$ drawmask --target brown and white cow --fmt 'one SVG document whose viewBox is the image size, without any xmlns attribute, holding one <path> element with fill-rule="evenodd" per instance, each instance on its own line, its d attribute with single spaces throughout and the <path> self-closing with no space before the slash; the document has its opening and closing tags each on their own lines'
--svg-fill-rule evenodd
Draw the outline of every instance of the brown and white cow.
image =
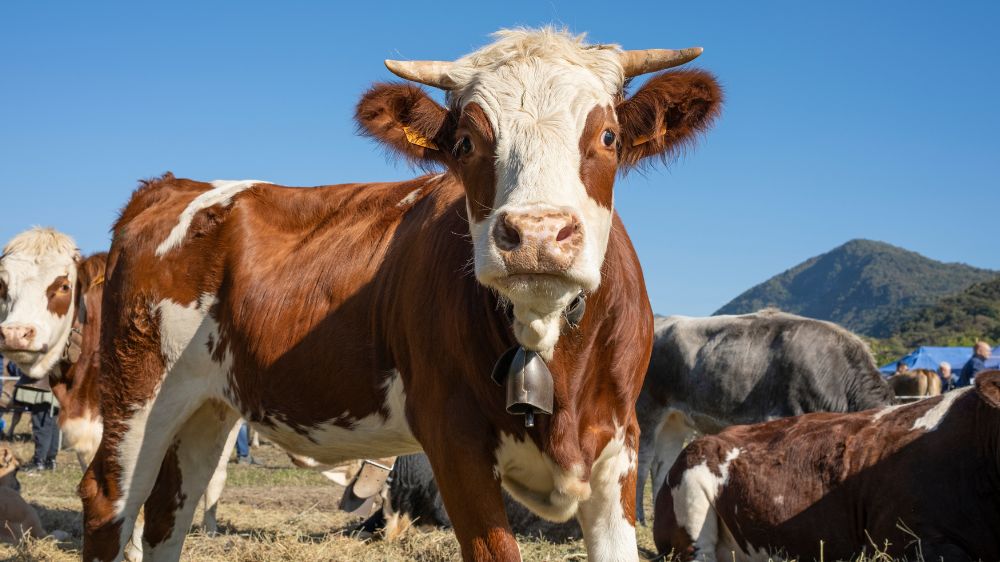
<svg viewBox="0 0 1000 562">
<path fill-rule="evenodd" d="M 610 45 L 592 46 L 567 33 L 549 29 L 499 32 L 494 43 L 455 62 L 386 62 L 396 74 L 447 90 L 446 108 L 411 84 L 379 84 L 366 93 L 356 109 L 361 130 L 418 163 L 443 165 L 447 172 L 396 183 L 350 184 L 297 190 L 257 181 L 196 182 L 167 175 L 138 188 L 114 228 L 103 320 L 107 386 L 103 399 L 104 438 L 80 488 L 85 510 L 84 559 L 119 559 L 139 508 L 145 504 L 144 551 L 154 559 L 177 559 L 199 495 L 204 489 L 233 422 L 240 415 L 285 450 L 330 466 L 351 459 L 427 451 L 466 560 L 517 560 L 520 553 L 503 511 L 501 484 L 528 507 L 550 519 L 579 518 L 591 560 L 637 560 L 633 505 L 638 429 L 633 408 L 650 352 L 652 317 L 637 256 L 612 206 L 615 172 L 688 144 L 718 113 L 721 93 L 713 77 L 700 71 L 666 73 L 652 78 L 628 100 L 622 91 L 627 77 L 685 63 L 701 51 L 625 51 Z M 489 380 L 494 362 L 516 342 L 544 356 L 554 380 L 554 411 L 531 427 L 505 411 L 505 391 Z M 581 291 L 587 294 L 587 310 L 576 328 L 561 313 Z"/>
<path fill-rule="evenodd" d="M 75 311 L 74 292 L 77 279 L 77 265 L 82 258 L 73 239 L 53 229 L 36 227 L 19 234 L 9 241 L 0 257 L 0 354 L 12 361 L 31 378 L 40 379 L 60 368 L 60 362 L 66 358 Z"/>
<path fill-rule="evenodd" d="M 894 559 L 955 560 L 1000 560 L 1000 371 L 979 373 L 974 388 L 967 388 L 909 404 L 846 414 L 815 413 L 754 425 L 732 427 L 715 436 L 701 438 L 691 443 L 674 465 L 656 501 L 654 540 L 662 553 L 675 549 L 684 559 L 713 560 L 767 560 L 772 553 L 793 560 L 847 560 L 872 547 L 883 549 Z"/>
<path fill-rule="evenodd" d="M 59 426 L 62 433 L 64 446 L 76 453 L 82 469 L 86 468 L 96 453 L 101 437 L 102 429 L 100 411 L 100 354 L 99 350 L 101 305 L 107 252 L 100 252 L 81 260 L 77 267 L 77 279 L 74 297 L 76 316 L 68 318 L 80 332 L 79 355 L 75 362 L 63 361 L 60 367 L 50 373 L 50 386 L 60 405 Z"/>
</svg>

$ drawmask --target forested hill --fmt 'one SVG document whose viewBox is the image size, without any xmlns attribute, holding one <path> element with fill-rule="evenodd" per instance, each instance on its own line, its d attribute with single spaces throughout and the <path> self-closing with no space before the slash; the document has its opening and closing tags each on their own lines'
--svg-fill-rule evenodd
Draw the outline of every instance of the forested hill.
<svg viewBox="0 0 1000 562">
<path fill-rule="evenodd" d="M 919 322 L 913 315 L 919 310 L 927 309 L 927 314 L 944 314 L 944 309 L 934 313 L 929 309 L 943 297 L 953 294 L 955 299 L 963 299 L 959 294 L 974 284 L 996 279 L 1000 272 L 975 268 L 964 264 L 943 263 L 883 242 L 859 239 L 848 242 L 828 252 L 810 259 L 748 290 L 718 310 L 715 314 L 742 314 L 770 306 L 809 317 L 834 321 L 856 332 L 878 338 L 886 338 L 898 333 L 905 322 Z M 974 298 L 970 295 L 954 305 L 963 306 Z M 924 324 L 913 324 L 913 329 L 919 331 Z M 998 285 L 987 285 L 982 291 Z M 942 301 L 945 308 L 953 305 Z M 934 340 L 937 345 L 947 344 Z M 929 317 L 925 322 L 935 322 Z"/>
</svg>

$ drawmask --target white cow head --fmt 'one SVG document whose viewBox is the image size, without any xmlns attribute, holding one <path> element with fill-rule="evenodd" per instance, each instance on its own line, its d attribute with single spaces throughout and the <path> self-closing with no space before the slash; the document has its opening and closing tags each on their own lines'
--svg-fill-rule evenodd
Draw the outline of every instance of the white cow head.
<svg viewBox="0 0 1000 562">
<path fill-rule="evenodd" d="M 81 258 L 75 242 L 69 237 L 50 228 L 34 228 L 16 236 L 7 244 L 0 259 L 0 353 L 12 361 L 32 378 L 45 377 L 62 356 L 75 318 L 74 294 L 76 290 L 77 266 Z"/>
<path fill-rule="evenodd" d="M 499 31 L 494 43 L 454 62 L 428 61 L 385 61 L 389 70 L 402 77 L 446 90 L 447 107 L 440 106 L 417 87 L 404 84 L 376 84 L 360 101 L 356 117 L 363 130 L 414 161 L 444 164 L 464 184 L 477 279 L 513 303 L 515 336 L 526 347 L 546 353 L 554 347 L 560 331 L 560 313 L 579 292 L 598 288 L 612 221 L 614 179 L 618 170 L 636 165 L 649 156 L 667 156 L 707 127 L 720 110 L 721 90 L 711 75 L 698 71 L 664 73 L 651 79 L 628 100 L 624 94 L 626 78 L 683 64 L 699 55 L 702 49 L 625 51 L 614 45 L 586 45 L 582 37 L 551 29 Z"/>
</svg>

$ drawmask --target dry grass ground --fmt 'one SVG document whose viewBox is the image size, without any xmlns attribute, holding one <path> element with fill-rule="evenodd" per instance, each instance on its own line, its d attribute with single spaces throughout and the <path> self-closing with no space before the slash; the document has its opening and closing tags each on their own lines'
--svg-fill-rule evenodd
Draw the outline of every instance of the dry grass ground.
<svg viewBox="0 0 1000 562">
<path fill-rule="evenodd" d="M 265 466 L 230 465 L 228 482 L 218 511 L 220 534 L 211 537 L 193 528 L 185 543 L 183 560 L 200 562 L 349 561 L 381 562 L 410 561 L 434 562 L 460 560 L 459 547 L 451 531 L 410 532 L 397 541 L 363 541 L 350 535 L 350 527 L 360 521 L 336 510 L 342 489 L 315 472 L 294 467 L 280 450 L 270 445 L 264 445 L 253 452 Z M 51 538 L 40 541 L 30 541 L 17 548 L 0 544 L 0 560 L 64 562 L 79 560 L 81 544 L 81 505 L 75 491 L 82 473 L 72 453 L 60 452 L 57 470 L 38 474 L 21 474 L 22 494 L 39 512 L 42 521 L 48 531 L 59 529 L 70 534 L 69 541 L 57 542 Z M 556 544 L 539 537 L 520 536 L 519 540 L 524 559 L 532 561 L 566 561 L 586 559 L 584 544 L 579 539 Z M 640 527 L 639 539 L 643 557 L 653 557 L 653 546 L 650 529 Z M 15 443 L 13 447 L 20 460 L 29 461 L 33 450 L 31 443 Z M 195 518 L 195 524 L 201 521 L 200 509 Z M 19 428 L 28 431 L 23 421 Z"/>
<path fill-rule="evenodd" d="M 264 466 L 230 465 L 228 482 L 218 511 L 220 534 L 210 537 L 194 526 L 186 540 L 182 560 L 198 562 L 262 562 L 339 561 L 390 562 L 403 561 L 436 562 L 460 560 L 459 547 L 451 530 L 412 531 L 395 541 L 364 541 L 351 535 L 350 528 L 360 521 L 337 510 L 337 504 L 343 490 L 315 472 L 294 467 L 283 453 L 274 446 L 265 445 L 253 451 Z M 61 530 L 69 534 L 69 540 L 58 542 L 52 538 L 38 541 L 28 540 L 19 547 L 0 545 L 0 560 L 62 562 L 79 560 L 81 545 L 81 504 L 75 491 L 82 473 L 73 453 L 60 452 L 57 470 L 34 474 L 21 473 L 22 494 L 39 512 L 42 521 L 48 531 Z M 519 536 L 518 541 L 525 561 L 570 561 L 587 559 L 582 540 L 553 542 L 539 536 Z M 655 554 L 650 527 L 638 527 L 638 542 L 642 559 L 653 558 Z M 13 444 L 16 455 L 25 462 L 32 456 L 32 445 L 26 441 Z M 861 557 L 852 562 L 892 562 L 888 556 Z M 650 493 L 646 490 L 646 514 L 652 513 Z M 27 416 L 19 427 L 28 438 Z M 200 508 L 194 523 L 201 522 Z"/>
</svg>

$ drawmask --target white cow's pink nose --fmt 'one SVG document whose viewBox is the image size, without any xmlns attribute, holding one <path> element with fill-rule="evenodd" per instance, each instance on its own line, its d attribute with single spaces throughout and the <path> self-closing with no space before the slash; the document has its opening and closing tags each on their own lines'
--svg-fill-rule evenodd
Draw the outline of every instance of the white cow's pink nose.
<svg viewBox="0 0 1000 562">
<path fill-rule="evenodd" d="M 0 327 L 0 344 L 9 351 L 33 350 L 32 345 L 36 336 L 37 331 L 34 326 L 26 324 L 7 324 Z"/>
<path fill-rule="evenodd" d="M 505 212 L 497 216 L 493 231 L 493 238 L 509 274 L 556 273 L 563 272 L 570 268 L 583 247 L 584 238 L 582 224 L 574 213 L 564 210 L 551 210 L 538 212 Z"/>
</svg>

